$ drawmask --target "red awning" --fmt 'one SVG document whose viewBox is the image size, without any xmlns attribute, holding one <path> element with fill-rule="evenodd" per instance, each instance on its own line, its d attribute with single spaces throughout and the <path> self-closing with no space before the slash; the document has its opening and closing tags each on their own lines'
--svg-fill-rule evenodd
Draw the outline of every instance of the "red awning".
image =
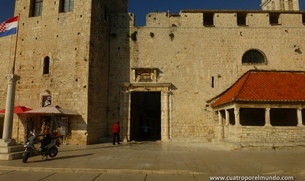
<svg viewBox="0 0 305 181">
<path fill-rule="evenodd" d="M 14 113 L 17 114 L 22 114 L 27 111 L 32 110 L 31 108 L 28 108 L 24 106 L 15 106 L 14 109 Z M 0 114 L 4 114 L 5 113 L 5 109 L 1 109 L 3 110 L 0 110 Z"/>
</svg>

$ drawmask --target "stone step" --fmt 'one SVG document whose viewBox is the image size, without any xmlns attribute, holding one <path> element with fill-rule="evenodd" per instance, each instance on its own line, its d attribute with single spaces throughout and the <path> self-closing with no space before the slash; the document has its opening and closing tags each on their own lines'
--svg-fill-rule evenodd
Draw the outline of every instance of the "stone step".
<svg viewBox="0 0 305 181">
<path fill-rule="evenodd" d="M 0 153 L 0 160 L 13 160 L 22 158 L 23 152 L 14 152 L 10 153 Z"/>
<path fill-rule="evenodd" d="M 10 160 L 23 158 L 22 157 L 24 149 L 24 146 L 22 145 L 18 145 L 14 139 L 9 139 L 3 140 L 5 139 L 0 139 L 0 160 Z"/>
<path fill-rule="evenodd" d="M 0 154 L 2 154 L 14 152 L 22 152 L 24 150 L 24 146 L 22 145 L 17 145 L 15 146 L 0 146 Z"/>
</svg>

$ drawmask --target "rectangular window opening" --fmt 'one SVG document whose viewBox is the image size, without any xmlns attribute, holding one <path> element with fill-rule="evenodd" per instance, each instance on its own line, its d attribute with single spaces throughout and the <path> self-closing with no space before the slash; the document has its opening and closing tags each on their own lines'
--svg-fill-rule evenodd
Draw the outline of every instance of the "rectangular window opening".
<svg viewBox="0 0 305 181">
<path fill-rule="evenodd" d="M 59 5 L 59 12 L 62 13 L 68 12 L 72 12 L 74 7 L 74 0 L 60 0 Z"/>
<path fill-rule="evenodd" d="M 41 16 L 42 14 L 43 0 L 31 0 L 30 3 L 30 17 L 34 17 Z"/>
<path fill-rule="evenodd" d="M 204 26 L 214 26 L 214 13 L 204 13 L 203 17 L 204 19 Z"/>
<path fill-rule="evenodd" d="M 263 108 L 240 108 L 240 124 L 243 126 L 264 126 L 265 124 L 265 109 Z"/>
<path fill-rule="evenodd" d="M 105 7 L 104 12 L 104 20 L 107 21 L 108 19 L 108 11 L 107 7 Z"/>
<path fill-rule="evenodd" d="M 270 110 L 270 122 L 272 126 L 297 126 L 298 122 L 297 114 L 297 110 L 296 109 L 282 108 L 274 108 Z"/>
<path fill-rule="evenodd" d="M 237 25 L 240 26 L 246 26 L 247 24 L 246 25 L 246 20 L 247 14 L 243 13 L 237 13 Z"/>
<path fill-rule="evenodd" d="M 269 13 L 269 21 L 271 25 L 279 25 L 280 24 L 279 17 L 280 19 L 280 14 L 278 13 Z"/>
</svg>

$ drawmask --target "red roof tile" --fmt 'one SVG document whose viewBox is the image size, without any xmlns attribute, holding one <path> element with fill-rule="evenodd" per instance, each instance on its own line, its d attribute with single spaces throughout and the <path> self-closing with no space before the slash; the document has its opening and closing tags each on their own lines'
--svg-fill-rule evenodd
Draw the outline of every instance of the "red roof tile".
<svg viewBox="0 0 305 181">
<path fill-rule="evenodd" d="M 305 102 L 305 72 L 296 72 L 264 71 L 248 71 L 233 85 L 230 88 L 220 95 L 220 97 L 217 101 L 212 104 L 212 107 L 216 107 L 227 103 L 240 101 L 247 102 L 283 102 Z"/>
</svg>

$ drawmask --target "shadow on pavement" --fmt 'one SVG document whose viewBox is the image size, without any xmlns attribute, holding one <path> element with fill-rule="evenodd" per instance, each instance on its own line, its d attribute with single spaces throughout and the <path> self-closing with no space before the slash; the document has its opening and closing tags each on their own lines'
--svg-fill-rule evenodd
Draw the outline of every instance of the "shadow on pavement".
<svg viewBox="0 0 305 181">
<path fill-rule="evenodd" d="M 58 160 L 69 159 L 73 158 L 82 157 L 94 155 L 95 154 L 92 153 L 88 154 L 81 154 L 77 155 L 61 156 L 53 158 L 44 159 L 31 161 L 30 160 L 26 163 L 36 163 L 49 161 Z M 34 156 L 37 157 L 39 156 Z"/>
</svg>

